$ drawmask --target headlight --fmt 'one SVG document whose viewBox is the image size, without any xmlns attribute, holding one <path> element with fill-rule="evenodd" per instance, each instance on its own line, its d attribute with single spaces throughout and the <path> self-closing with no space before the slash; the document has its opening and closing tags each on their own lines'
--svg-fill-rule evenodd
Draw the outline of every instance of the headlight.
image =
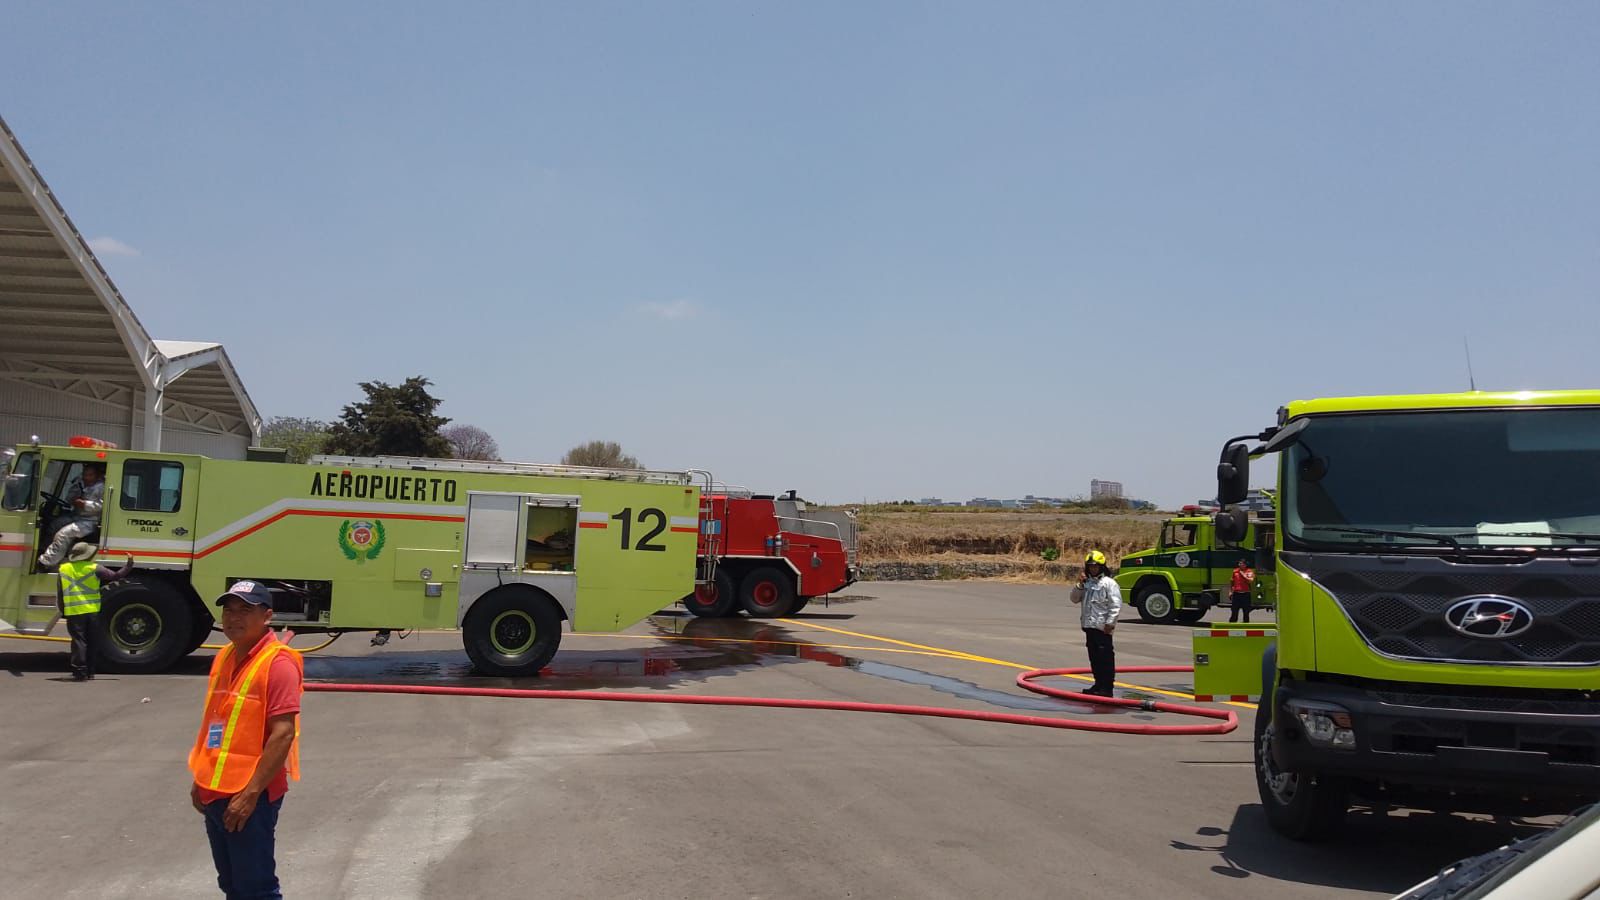
<svg viewBox="0 0 1600 900">
<path fill-rule="evenodd" d="M 1356 744 L 1351 715 L 1346 709 L 1331 703 L 1311 700 L 1291 699 L 1286 704 L 1288 710 L 1299 721 L 1306 736 L 1312 743 L 1337 749 L 1355 750 Z"/>
</svg>

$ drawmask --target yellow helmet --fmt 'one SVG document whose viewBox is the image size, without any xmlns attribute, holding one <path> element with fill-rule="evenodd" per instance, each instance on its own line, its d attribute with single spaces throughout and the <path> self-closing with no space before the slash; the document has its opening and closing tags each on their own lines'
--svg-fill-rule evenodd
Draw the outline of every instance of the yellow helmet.
<svg viewBox="0 0 1600 900">
<path fill-rule="evenodd" d="M 1098 550 L 1090 550 L 1085 560 L 1085 564 L 1097 564 L 1103 567 L 1107 565 L 1107 558 L 1104 553 Z"/>
</svg>

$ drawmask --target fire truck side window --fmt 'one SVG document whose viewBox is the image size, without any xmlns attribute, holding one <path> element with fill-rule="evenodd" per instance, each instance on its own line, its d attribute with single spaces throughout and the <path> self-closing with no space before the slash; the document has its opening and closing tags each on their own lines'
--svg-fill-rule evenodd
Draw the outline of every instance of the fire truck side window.
<svg viewBox="0 0 1600 900">
<path fill-rule="evenodd" d="M 1163 545 L 1167 548 L 1182 548 L 1195 546 L 1196 525 L 1191 524 L 1173 524 L 1168 526 L 1163 536 Z"/>
<path fill-rule="evenodd" d="M 179 462 L 129 459 L 124 463 L 120 505 L 123 510 L 169 513 L 175 512 L 180 508 L 183 467 Z"/>
<path fill-rule="evenodd" d="M 3 503 L 4 509 L 16 511 L 29 508 L 37 475 L 38 457 L 37 452 L 28 452 L 18 456 L 12 469 L 5 481 Z"/>
</svg>

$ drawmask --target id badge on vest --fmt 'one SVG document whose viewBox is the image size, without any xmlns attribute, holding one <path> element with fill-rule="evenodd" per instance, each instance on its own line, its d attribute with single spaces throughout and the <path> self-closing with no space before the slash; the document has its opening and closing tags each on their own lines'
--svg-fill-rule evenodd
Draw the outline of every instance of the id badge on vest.
<svg viewBox="0 0 1600 900">
<path fill-rule="evenodd" d="M 221 749 L 225 726 L 223 722 L 212 722 L 208 725 L 205 743 L 205 749 Z"/>
</svg>

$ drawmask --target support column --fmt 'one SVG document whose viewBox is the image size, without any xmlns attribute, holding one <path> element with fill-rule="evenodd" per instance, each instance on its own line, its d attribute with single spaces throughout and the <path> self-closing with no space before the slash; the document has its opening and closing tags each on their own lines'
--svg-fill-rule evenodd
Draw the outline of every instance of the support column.
<svg viewBox="0 0 1600 900">
<path fill-rule="evenodd" d="M 161 409 L 165 391 L 159 387 L 144 390 L 145 405 L 144 414 L 144 424 L 140 449 L 151 452 L 157 452 L 161 450 L 163 416 Z"/>
</svg>

